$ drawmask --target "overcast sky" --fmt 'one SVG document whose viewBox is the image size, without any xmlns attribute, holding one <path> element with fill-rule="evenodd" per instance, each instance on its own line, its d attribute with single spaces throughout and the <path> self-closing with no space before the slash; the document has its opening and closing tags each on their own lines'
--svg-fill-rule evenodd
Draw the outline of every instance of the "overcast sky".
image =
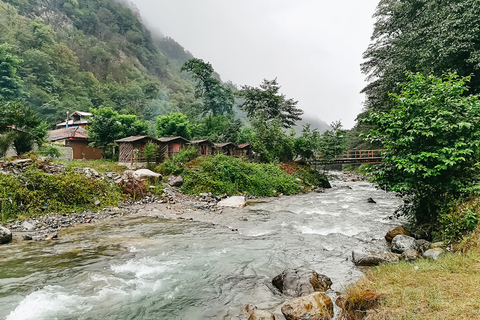
<svg viewBox="0 0 480 320">
<path fill-rule="evenodd" d="M 374 21 L 372 17 L 379 0 L 338 0 L 334 1 L 316 0 L 131 0 L 138 8 L 144 21 L 161 31 L 164 35 L 172 37 L 196 57 L 211 63 L 224 81 L 230 80 L 237 85 L 259 86 L 263 79 L 277 79 L 285 95 L 298 101 L 298 106 L 309 114 L 317 116 L 328 123 L 337 120 L 341 120 L 345 128 L 351 128 L 358 113 L 362 110 L 364 97 L 360 92 L 365 84 L 365 76 L 359 71 L 363 53 L 370 42 Z"/>
</svg>

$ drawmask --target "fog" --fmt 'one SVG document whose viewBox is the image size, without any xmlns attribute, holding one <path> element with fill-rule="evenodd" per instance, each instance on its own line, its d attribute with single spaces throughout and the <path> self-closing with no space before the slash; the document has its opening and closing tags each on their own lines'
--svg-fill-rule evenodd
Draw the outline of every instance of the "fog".
<svg viewBox="0 0 480 320">
<path fill-rule="evenodd" d="M 153 31 L 173 38 L 196 57 L 211 63 L 216 71 L 221 75 L 223 81 L 229 80 L 238 85 L 258 86 L 263 80 L 276 78 L 282 87 L 281 91 L 289 98 L 298 100 L 298 107 L 302 108 L 310 117 L 317 117 L 329 123 L 336 120 L 341 120 L 345 128 L 353 127 L 357 114 L 362 111 L 364 96 L 360 92 L 365 85 L 365 76 L 359 71 L 363 53 L 369 45 L 374 23 L 372 16 L 379 0 L 342 0 L 334 1 L 312 0 L 241 0 L 130 0 L 138 9 L 143 20 Z"/>
</svg>

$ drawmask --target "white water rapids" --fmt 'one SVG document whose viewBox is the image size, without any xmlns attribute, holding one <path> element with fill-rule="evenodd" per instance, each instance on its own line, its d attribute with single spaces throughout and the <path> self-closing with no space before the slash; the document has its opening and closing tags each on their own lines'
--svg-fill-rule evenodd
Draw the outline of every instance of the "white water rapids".
<svg viewBox="0 0 480 320">
<path fill-rule="evenodd" d="M 163 220 L 153 217 L 122 218 L 79 228 L 73 228 L 62 234 L 57 241 L 43 242 L 19 242 L 0 246 L 0 319 L 12 320 L 73 319 L 246 319 L 243 309 L 248 303 L 277 313 L 285 298 L 273 289 L 271 279 L 288 267 L 306 266 L 331 278 L 333 282 L 332 290 L 327 293 L 332 297 L 363 274 L 351 261 L 351 250 L 363 247 L 384 246 L 384 234 L 399 223 L 386 219 L 400 203 L 395 196 L 376 189 L 369 182 L 348 182 L 332 181 L 333 187 L 324 193 L 313 193 L 288 197 L 275 198 L 239 210 L 239 216 L 246 217 L 249 221 L 240 221 L 234 226 L 237 230 L 200 222 Z M 373 198 L 377 204 L 367 203 L 369 197 Z"/>
</svg>

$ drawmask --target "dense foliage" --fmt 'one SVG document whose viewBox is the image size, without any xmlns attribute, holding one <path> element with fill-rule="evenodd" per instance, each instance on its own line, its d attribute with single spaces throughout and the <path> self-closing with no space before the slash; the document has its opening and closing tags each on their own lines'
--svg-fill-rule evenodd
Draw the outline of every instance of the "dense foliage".
<svg viewBox="0 0 480 320">
<path fill-rule="evenodd" d="M 44 213 L 66 212 L 86 210 L 91 210 L 95 208 L 95 200 L 99 200 L 102 205 L 118 205 L 118 202 L 122 199 L 120 190 L 117 186 L 106 181 L 88 178 L 84 175 L 69 171 L 62 174 L 49 175 L 37 170 L 34 166 L 27 171 L 19 175 L 0 175 L 0 195 L 2 199 L 0 202 L 0 217 L 2 222 L 22 216 L 34 216 Z"/>
<path fill-rule="evenodd" d="M 412 213 L 417 222 L 433 222 L 452 199 L 466 195 L 477 189 L 480 175 L 478 163 L 480 155 L 480 95 L 465 95 L 466 87 L 469 77 L 461 78 L 454 74 L 449 74 L 441 78 L 416 74 L 409 74 L 407 83 L 402 86 L 401 93 L 393 96 L 396 107 L 387 113 L 371 112 L 367 121 L 377 128 L 371 132 L 369 138 L 382 144 L 385 148 L 384 161 L 373 173 L 373 179 L 382 188 L 400 193 L 406 198 L 405 213 Z"/>
<path fill-rule="evenodd" d="M 197 159 L 195 164 L 185 167 L 182 173 L 185 182 L 182 187 L 182 191 L 187 193 L 196 194 L 204 192 L 211 192 L 215 195 L 224 194 L 230 195 L 241 194 L 245 194 L 257 196 L 275 196 L 281 193 L 286 194 L 295 194 L 301 192 L 301 185 L 294 177 L 287 174 L 278 166 L 271 164 L 258 164 L 247 162 L 242 159 L 220 155 L 217 156 Z"/>
</svg>

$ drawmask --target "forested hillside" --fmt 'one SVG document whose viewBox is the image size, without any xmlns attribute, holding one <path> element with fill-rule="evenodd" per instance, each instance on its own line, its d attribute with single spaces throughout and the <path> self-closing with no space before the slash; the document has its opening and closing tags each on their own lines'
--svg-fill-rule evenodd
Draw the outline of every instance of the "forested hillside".
<svg viewBox="0 0 480 320">
<path fill-rule="evenodd" d="M 174 111 L 190 114 L 195 113 L 195 106 L 201 103 L 194 95 L 193 84 L 188 73 L 180 73 L 180 66 L 193 56 L 172 39 L 160 37 L 153 39 L 150 33 L 143 25 L 134 11 L 110 0 L 43 0 L 37 1 L 15 0 L 0 1 L 0 54 L 11 55 L 14 60 L 17 78 L 13 79 L 17 88 L 14 98 L 23 100 L 51 125 L 64 120 L 67 111 L 81 110 L 85 111 L 102 105 L 123 113 L 135 114 L 145 120 L 154 120 L 156 116 Z"/>
</svg>

